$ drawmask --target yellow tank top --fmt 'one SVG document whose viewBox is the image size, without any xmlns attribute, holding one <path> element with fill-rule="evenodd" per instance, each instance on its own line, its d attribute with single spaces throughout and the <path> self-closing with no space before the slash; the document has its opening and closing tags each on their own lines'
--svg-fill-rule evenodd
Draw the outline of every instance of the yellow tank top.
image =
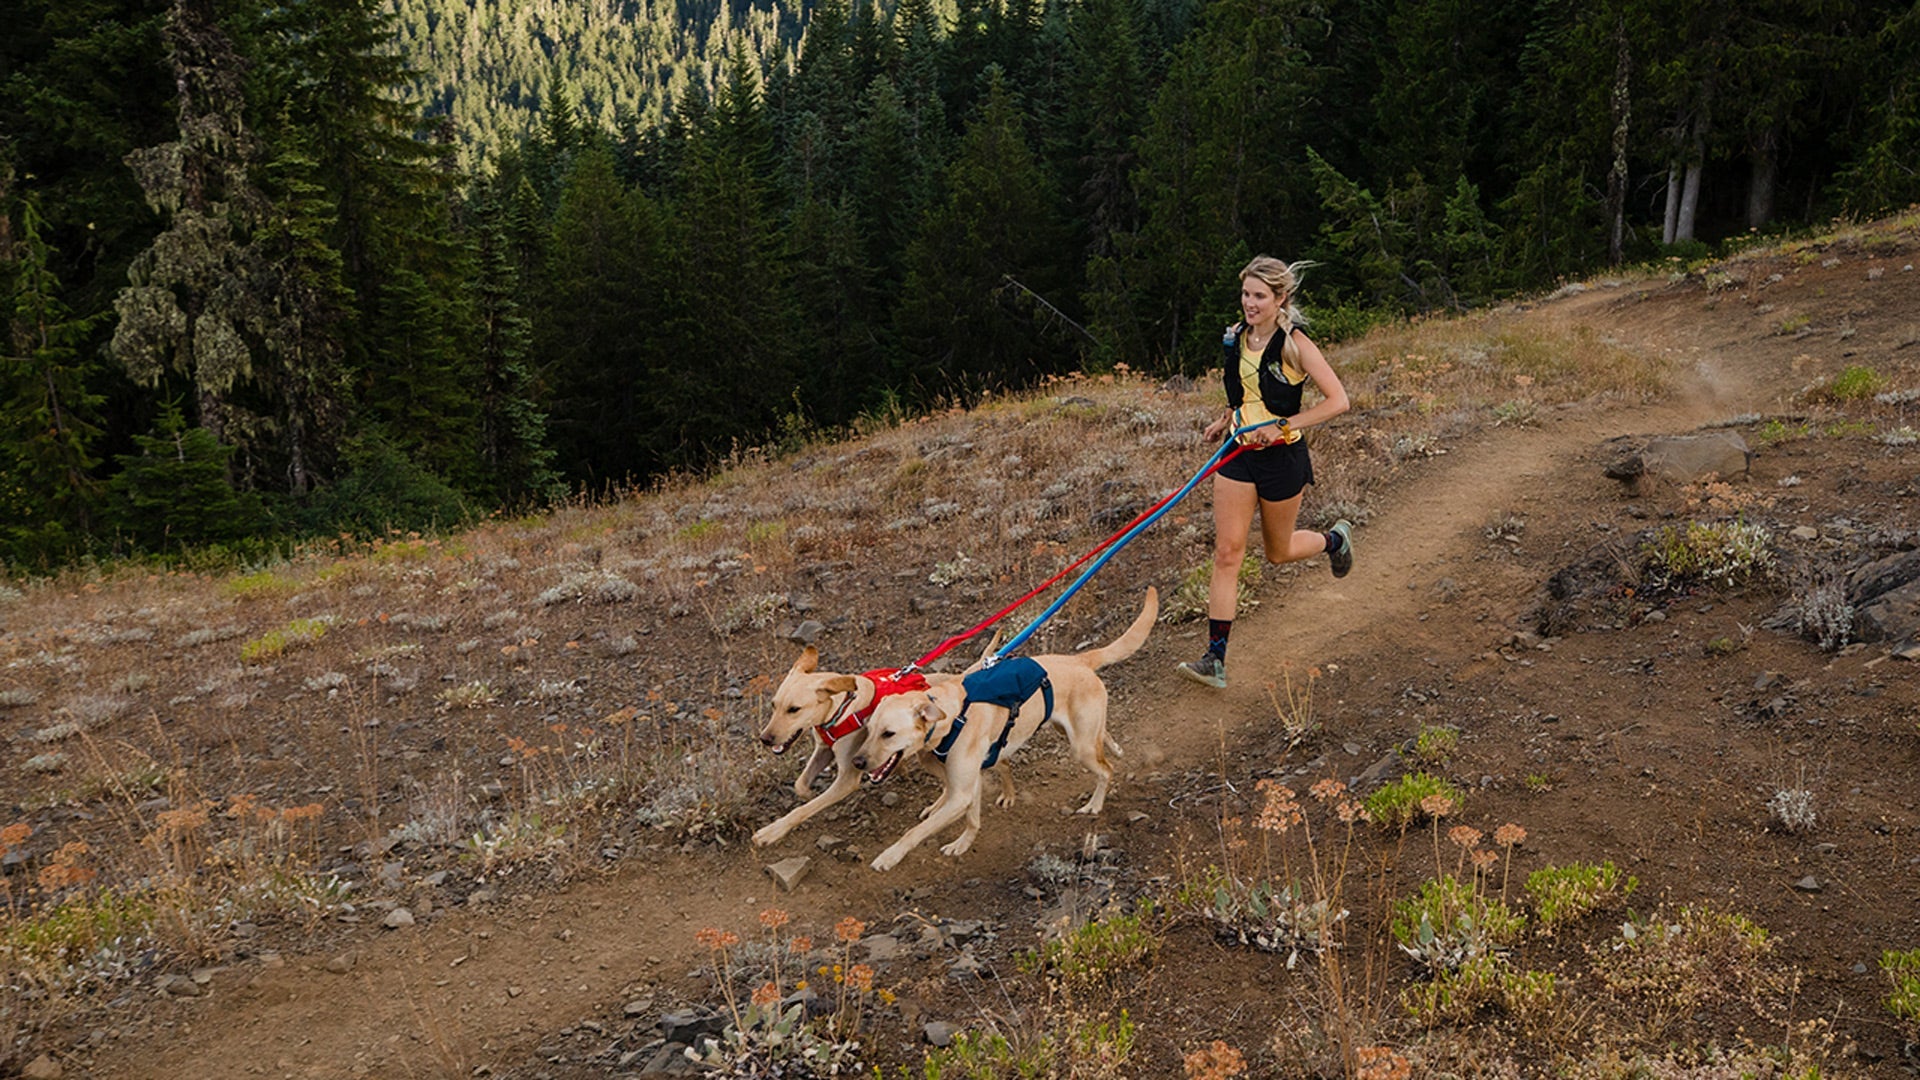
<svg viewBox="0 0 1920 1080">
<path fill-rule="evenodd" d="M 1239 337 L 1240 375 L 1242 391 L 1237 427 L 1278 419 L 1266 407 L 1259 388 L 1259 368 L 1266 348 L 1274 347 L 1275 342 L 1271 340 L 1259 350 L 1252 350 L 1247 342 L 1247 337 L 1244 333 Z M 1305 373 L 1282 360 L 1280 371 L 1282 378 L 1290 384 L 1298 384 L 1305 380 Z"/>
</svg>

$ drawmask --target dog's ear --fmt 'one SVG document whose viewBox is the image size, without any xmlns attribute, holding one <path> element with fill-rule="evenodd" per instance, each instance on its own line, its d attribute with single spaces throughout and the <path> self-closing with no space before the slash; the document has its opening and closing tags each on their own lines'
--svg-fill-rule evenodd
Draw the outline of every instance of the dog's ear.
<svg viewBox="0 0 1920 1080">
<path fill-rule="evenodd" d="M 918 726 L 923 730 L 941 722 L 946 719 L 946 713 L 934 699 L 930 696 L 915 709 L 914 717 Z"/>
<path fill-rule="evenodd" d="M 790 674 L 797 675 L 802 675 L 811 673 L 817 669 L 819 657 L 818 651 L 816 647 L 809 645 L 803 651 L 792 667 Z"/>
<path fill-rule="evenodd" d="M 857 688 L 857 683 L 853 676 L 847 675 L 837 675 L 821 683 L 819 690 L 820 695 L 824 697 L 839 693 L 853 693 Z"/>
</svg>

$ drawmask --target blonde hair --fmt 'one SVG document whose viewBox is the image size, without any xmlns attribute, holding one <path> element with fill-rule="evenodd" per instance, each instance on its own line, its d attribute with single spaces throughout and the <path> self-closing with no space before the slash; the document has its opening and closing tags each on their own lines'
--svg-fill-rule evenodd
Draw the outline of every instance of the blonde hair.
<svg viewBox="0 0 1920 1080">
<path fill-rule="evenodd" d="M 1277 297 L 1284 298 L 1279 315 L 1288 332 L 1283 335 L 1282 352 L 1282 364 L 1297 370 L 1301 370 L 1301 360 L 1299 347 L 1291 332 L 1292 327 L 1304 326 L 1307 320 L 1294 301 L 1297 289 L 1304 276 L 1304 271 L 1315 264 L 1304 260 L 1290 264 L 1269 255 L 1258 255 L 1240 271 L 1239 278 L 1242 282 L 1252 276 L 1270 287 Z"/>
</svg>

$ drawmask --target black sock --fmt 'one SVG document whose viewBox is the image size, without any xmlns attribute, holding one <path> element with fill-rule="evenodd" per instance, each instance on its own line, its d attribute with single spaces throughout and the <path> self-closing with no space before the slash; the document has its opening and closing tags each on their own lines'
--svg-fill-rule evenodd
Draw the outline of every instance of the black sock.
<svg viewBox="0 0 1920 1080">
<path fill-rule="evenodd" d="M 1209 618 L 1209 633 L 1208 654 L 1224 662 L 1233 620 L 1223 620 Z"/>
<path fill-rule="evenodd" d="M 1339 533 L 1332 531 L 1328 531 L 1323 534 L 1325 541 L 1325 551 L 1329 554 L 1337 553 L 1343 545 L 1343 541 Z"/>
</svg>

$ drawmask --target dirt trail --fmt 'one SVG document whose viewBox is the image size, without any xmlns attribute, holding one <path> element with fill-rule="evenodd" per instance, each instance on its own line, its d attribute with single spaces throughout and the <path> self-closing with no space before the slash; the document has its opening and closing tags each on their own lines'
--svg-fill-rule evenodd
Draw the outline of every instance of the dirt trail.
<svg viewBox="0 0 1920 1080">
<path fill-rule="evenodd" d="M 131 1040 L 102 1050 L 94 1075 L 105 1077 L 307 1077 L 465 1075 L 478 1065 L 526 1062 L 545 1034 L 594 1016 L 611 1025 L 629 999 L 654 998 L 661 1009 L 677 1003 L 673 989 L 702 958 L 692 933 L 706 924 L 749 929 L 758 910 L 777 902 L 801 925 L 828 926 L 845 914 L 876 920 L 902 907 L 903 892 L 961 910 L 970 891 L 1019 873 L 1039 832 L 1071 835 L 1076 825 L 1049 816 L 1076 799 L 1086 781 L 1071 765 L 1022 775 L 1023 814 L 988 813 L 980 840 L 958 869 L 927 844 L 890 875 L 875 875 L 861 862 L 817 856 L 811 827 L 767 854 L 743 848 L 630 860 L 610 879 L 577 881 L 549 897 L 519 897 L 511 879 L 501 888 L 511 899 L 493 909 L 449 914 L 427 925 L 392 933 L 369 931 L 335 950 L 356 960 L 344 975 L 325 970 L 330 954 L 293 958 L 273 968 L 249 962 L 215 975 L 207 998 L 161 1005 L 166 1040 Z M 1477 624 L 1453 619 L 1441 578 L 1460 577 L 1497 613 L 1511 619 L 1536 583 L 1518 568 L 1468 564 L 1488 521 L 1548 499 L 1604 498 L 1610 483 L 1598 474 L 1595 447 L 1617 434 L 1680 430 L 1769 404 L 1781 387 L 1757 367 L 1750 340 L 1697 341 L 1684 325 L 1634 325 L 1632 331 L 1695 362 L 1682 390 L 1661 406 L 1561 409 L 1532 427 L 1496 430 L 1432 462 L 1359 533 L 1357 571 L 1337 583 L 1315 566 L 1241 623 L 1235 638 L 1234 685 L 1222 695 L 1190 687 L 1166 673 L 1164 657 L 1186 647 L 1163 633 L 1154 651 L 1128 665 L 1114 721 L 1132 770 L 1201 768 L 1213 764 L 1221 742 L 1216 716 L 1251 726 L 1272 715 L 1261 684 L 1283 662 L 1340 665 L 1349 681 L 1365 680 L 1368 659 L 1390 651 L 1416 657 L 1437 640 L 1480 634 L 1490 650 L 1510 627 L 1498 616 Z M 1656 284 L 1581 293 L 1524 317 L 1620 325 L 1613 314 Z M 1130 812 L 1162 813 L 1144 782 L 1118 783 L 1103 828 L 1123 828 Z M 817 857 L 801 891 L 776 897 L 763 863 L 803 852 Z M 887 814 L 886 829 L 910 820 L 917 788 Z M 885 839 L 862 836 L 857 841 L 870 857 Z"/>
</svg>

